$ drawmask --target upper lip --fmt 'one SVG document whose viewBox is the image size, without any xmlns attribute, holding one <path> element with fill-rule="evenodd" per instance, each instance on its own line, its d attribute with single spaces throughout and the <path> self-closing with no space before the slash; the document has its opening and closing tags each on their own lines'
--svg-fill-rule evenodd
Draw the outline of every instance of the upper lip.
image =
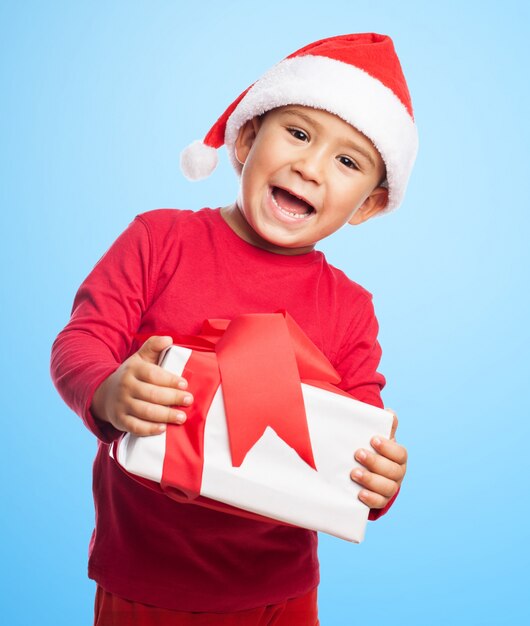
<svg viewBox="0 0 530 626">
<path fill-rule="evenodd" d="M 278 188 L 283 190 L 303 201 L 307 204 L 315 211 L 317 211 L 315 207 L 312 203 L 307 200 L 307 198 L 300 194 L 295 192 L 289 188 L 279 185 L 272 185 L 271 193 L 275 189 L 273 188 Z"/>
</svg>

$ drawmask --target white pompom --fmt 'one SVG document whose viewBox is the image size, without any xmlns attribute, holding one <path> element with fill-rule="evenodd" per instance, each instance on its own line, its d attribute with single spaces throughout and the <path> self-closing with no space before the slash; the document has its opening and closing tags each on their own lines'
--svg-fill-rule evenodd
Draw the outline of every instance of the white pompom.
<svg viewBox="0 0 530 626">
<path fill-rule="evenodd" d="M 200 180 L 209 176 L 216 168 L 218 161 L 218 155 L 216 149 L 205 144 L 198 139 L 188 146 L 181 152 L 180 159 L 180 166 L 184 176 L 190 180 Z"/>
</svg>

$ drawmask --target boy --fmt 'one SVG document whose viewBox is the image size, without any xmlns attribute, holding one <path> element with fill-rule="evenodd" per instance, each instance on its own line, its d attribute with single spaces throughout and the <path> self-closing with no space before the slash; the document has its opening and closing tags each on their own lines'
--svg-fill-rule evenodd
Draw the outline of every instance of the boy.
<svg viewBox="0 0 530 626">
<path fill-rule="evenodd" d="M 304 47 L 273 68 L 235 101 L 210 130 L 203 143 L 197 142 L 182 154 L 182 166 L 189 178 L 203 178 L 215 167 L 216 151 L 224 142 L 241 181 L 238 199 L 232 206 L 198 211 L 157 210 L 138 215 L 95 266 L 76 294 L 70 321 L 56 339 L 52 350 L 52 378 L 63 398 L 100 440 L 93 471 L 96 524 L 90 547 L 89 575 L 97 582 L 95 624 L 241 624 L 318 625 L 316 589 L 318 583 L 317 536 L 308 530 L 248 520 L 190 504 L 181 504 L 132 482 L 109 457 L 107 444 L 126 431 L 145 436 L 162 432 L 168 423 L 183 423 L 187 416 L 181 408 L 194 402 L 186 381 L 156 366 L 159 352 L 172 342 L 169 333 L 197 334 L 205 318 L 232 318 L 241 313 L 263 313 L 286 309 L 342 375 L 341 387 L 360 400 L 382 407 L 380 392 L 386 381 L 376 370 L 381 356 L 371 295 L 331 265 L 314 249 L 315 243 L 347 224 L 357 225 L 398 205 L 402 199 L 418 146 L 408 90 L 390 38 L 375 33 L 328 38 Z M 355 450 L 355 457 L 366 469 L 353 471 L 350 477 L 364 487 L 359 497 L 371 508 L 370 519 L 375 519 L 389 508 L 398 491 L 406 469 L 406 450 L 393 439 L 373 438 L 373 450 Z M 134 336 L 137 331 L 154 334 L 142 345 L 137 345 Z"/>
</svg>

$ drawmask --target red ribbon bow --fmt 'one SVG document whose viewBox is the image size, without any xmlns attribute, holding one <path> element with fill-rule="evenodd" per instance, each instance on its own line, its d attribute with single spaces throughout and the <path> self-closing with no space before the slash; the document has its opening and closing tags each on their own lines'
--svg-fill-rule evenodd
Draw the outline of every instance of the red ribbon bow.
<svg viewBox="0 0 530 626">
<path fill-rule="evenodd" d="M 184 425 L 169 425 L 166 432 L 166 451 L 162 479 L 162 488 L 167 491 L 177 490 L 191 499 L 199 496 L 202 477 L 205 418 L 218 386 L 222 383 L 231 457 L 233 466 L 240 466 L 248 452 L 261 437 L 267 427 L 271 427 L 310 466 L 316 470 L 307 422 L 301 387 L 301 381 L 341 393 L 334 385 L 340 381 L 340 377 L 329 361 L 311 341 L 288 313 L 283 312 L 272 314 L 244 314 L 232 320 L 205 320 L 200 336 L 171 335 L 175 344 L 193 349 L 183 373 L 194 396 L 194 404 L 186 410 L 188 418 Z M 142 344 L 151 334 L 139 333 L 135 337 Z"/>
</svg>

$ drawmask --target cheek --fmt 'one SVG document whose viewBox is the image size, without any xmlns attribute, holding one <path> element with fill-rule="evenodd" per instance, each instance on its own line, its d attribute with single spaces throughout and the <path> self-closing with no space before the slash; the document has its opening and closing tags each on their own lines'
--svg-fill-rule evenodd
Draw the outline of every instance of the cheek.
<svg viewBox="0 0 530 626">
<path fill-rule="evenodd" d="M 240 183 L 240 189 L 244 195 L 245 200 L 251 200 L 255 201 L 265 193 L 268 185 L 269 175 L 266 167 L 266 163 L 261 161 L 258 154 L 258 158 L 254 158 L 250 157 L 246 163 L 241 176 Z"/>
<path fill-rule="evenodd" d="M 245 176 L 241 182 L 240 189 L 240 195 L 241 199 L 245 201 L 245 209 L 249 210 L 248 209 L 249 204 L 256 195 L 256 182 L 254 178 L 251 175 Z"/>
<path fill-rule="evenodd" d="M 254 224 L 254 217 L 260 204 L 261 194 L 259 190 L 260 187 L 254 177 L 250 175 L 244 175 L 241 180 L 238 195 L 238 203 L 242 213 L 248 222 Z"/>
<path fill-rule="evenodd" d="M 357 205 L 357 201 L 359 198 L 359 190 L 355 188 L 351 185 L 340 184 L 335 186 L 330 195 L 330 198 L 336 208 L 338 213 L 344 213 L 350 211 L 354 211 Z"/>
</svg>

